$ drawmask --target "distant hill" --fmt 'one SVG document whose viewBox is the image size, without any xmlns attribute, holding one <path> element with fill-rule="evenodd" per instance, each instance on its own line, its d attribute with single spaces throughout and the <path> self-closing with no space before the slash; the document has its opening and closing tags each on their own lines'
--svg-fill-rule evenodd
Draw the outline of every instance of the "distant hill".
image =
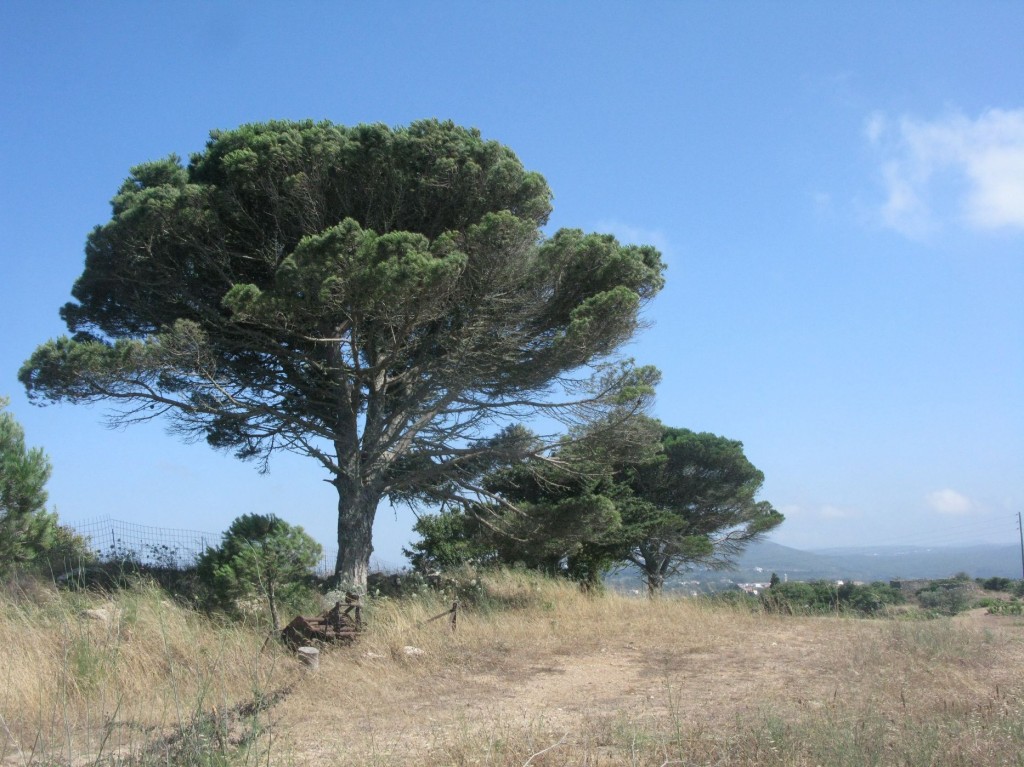
<svg viewBox="0 0 1024 767">
<path fill-rule="evenodd" d="M 735 583 L 767 582 L 774 571 L 783 579 L 805 581 L 824 579 L 828 580 L 887 581 L 898 579 L 932 579 L 949 577 L 962 571 L 974 578 L 997 577 L 1022 578 L 1020 546 L 981 545 L 954 547 L 879 546 L 835 548 L 811 551 L 798 550 L 768 541 L 762 541 L 749 546 L 731 570 L 721 571 L 698 569 L 681 574 L 665 586 L 669 589 L 724 589 Z M 642 581 L 635 571 L 626 570 L 610 577 L 609 582 L 619 588 L 642 588 Z"/>
<path fill-rule="evenodd" d="M 811 551 L 803 551 L 765 541 L 749 546 L 737 562 L 736 574 L 752 574 L 777 572 L 782 577 L 787 573 L 791 579 L 842 578 L 861 580 L 878 580 L 932 578 L 948 577 L 959 572 L 965 572 L 974 577 L 1021 577 L 1020 547 L 986 545 L 950 547 L 883 546 L 834 548 Z"/>
</svg>

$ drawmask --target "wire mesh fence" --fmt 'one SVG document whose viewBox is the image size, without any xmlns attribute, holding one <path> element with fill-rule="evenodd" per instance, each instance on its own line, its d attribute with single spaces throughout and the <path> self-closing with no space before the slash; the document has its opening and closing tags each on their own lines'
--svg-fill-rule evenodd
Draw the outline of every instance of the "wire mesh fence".
<svg viewBox="0 0 1024 767">
<path fill-rule="evenodd" d="M 97 518 L 69 525 L 78 533 L 88 540 L 91 547 L 102 560 L 129 560 L 143 564 L 182 569 L 193 566 L 201 553 L 208 547 L 219 543 L 221 536 L 211 532 L 150 526 L 108 518 Z"/>
<path fill-rule="evenodd" d="M 101 560 L 116 561 L 129 561 L 152 566 L 177 569 L 186 569 L 195 565 L 199 555 L 209 547 L 218 545 L 222 538 L 221 534 L 194 530 L 158 527 L 103 517 L 69 524 L 74 530 L 88 540 L 90 546 Z M 333 573 L 338 550 L 325 550 L 314 569 L 316 575 L 324 577 Z"/>
<path fill-rule="evenodd" d="M 334 574 L 337 555 L 337 549 L 325 549 L 318 563 L 314 567 L 315 574 L 320 577 L 325 578 Z"/>
</svg>

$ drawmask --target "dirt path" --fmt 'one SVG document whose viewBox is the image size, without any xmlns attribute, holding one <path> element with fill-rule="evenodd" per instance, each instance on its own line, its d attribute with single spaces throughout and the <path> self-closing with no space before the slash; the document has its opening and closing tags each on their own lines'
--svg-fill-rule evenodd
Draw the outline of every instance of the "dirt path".
<svg viewBox="0 0 1024 767">
<path fill-rule="evenodd" d="M 538 748 L 564 734 L 611 738 L 621 730 L 659 722 L 694 728 L 729 728 L 770 711 L 784 714 L 819 711 L 839 701 L 855 709 L 887 696 L 895 707 L 906 690 L 921 698 L 926 692 L 915 675 L 935 660 L 895 657 L 890 668 L 882 668 L 889 646 L 901 643 L 902 624 L 880 621 L 787 618 L 783 620 L 760 620 L 756 634 L 742 627 L 676 642 L 617 641 L 520 664 L 511 659 L 484 670 L 436 669 L 417 674 L 414 658 L 391 686 L 375 685 L 373 696 L 348 696 L 346 706 L 315 705 L 343 675 L 351 686 L 373 686 L 374 675 L 395 673 L 388 660 L 352 665 L 352 660 L 330 660 L 322 678 L 296 694 L 279 709 L 275 730 L 294 764 L 353 763 L 402 764 L 475 764 L 469 753 L 487 754 L 496 744 L 534 737 Z M 1024 622 L 974 613 L 947 625 L 952 632 L 962 626 L 1015 634 L 1017 667 L 1024 659 Z M 965 662 L 956 661 L 965 691 L 1014 681 L 1014 674 L 995 665 L 963 670 Z M 362 756 L 339 761 L 340 753 Z"/>
</svg>

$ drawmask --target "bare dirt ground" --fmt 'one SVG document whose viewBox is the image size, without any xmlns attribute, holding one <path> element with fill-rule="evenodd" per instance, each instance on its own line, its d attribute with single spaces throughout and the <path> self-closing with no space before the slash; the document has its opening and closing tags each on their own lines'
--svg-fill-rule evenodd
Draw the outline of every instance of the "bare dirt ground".
<svg viewBox="0 0 1024 767">
<path fill-rule="evenodd" d="M 684 728 L 690 733 L 729 729 L 770 712 L 778 716 L 812 716 L 830 707 L 857 712 L 873 705 L 899 716 L 922 715 L 936 705 L 980 706 L 997 690 L 1021 690 L 1020 668 L 1024 668 L 1024 620 L 974 611 L 936 628 L 882 621 L 732 615 L 704 616 L 698 626 L 612 626 L 600 636 L 580 636 L 552 649 L 551 636 L 486 639 L 479 636 L 461 646 L 457 638 L 427 649 L 423 656 L 408 656 L 397 646 L 383 652 L 358 647 L 326 657 L 320 672 L 301 685 L 273 714 L 276 745 L 292 764 L 502 764 L 502 747 L 537 756 L 533 764 L 585 763 L 547 760 L 571 743 L 592 755 L 606 753 L 608 764 L 656 762 L 627 758 L 622 743 L 645 733 Z"/>
</svg>

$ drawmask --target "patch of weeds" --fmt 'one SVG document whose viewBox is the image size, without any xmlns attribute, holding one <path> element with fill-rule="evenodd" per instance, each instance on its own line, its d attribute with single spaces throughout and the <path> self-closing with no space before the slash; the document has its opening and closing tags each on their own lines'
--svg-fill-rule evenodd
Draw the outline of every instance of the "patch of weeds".
<svg viewBox="0 0 1024 767">
<path fill-rule="evenodd" d="M 109 660 L 107 652 L 99 646 L 85 633 L 71 638 L 66 650 L 66 665 L 77 689 L 84 693 L 89 693 L 99 688 L 104 679 Z"/>
<path fill-rule="evenodd" d="M 269 753 L 258 748 L 260 740 L 269 730 L 262 716 L 268 710 L 285 698 L 292 691 L 289 686 L 270 693 L 255 689 L 253 700 L 224 711 L 204 711 L 200 700 L 190 719 L 170 735 L 152 744 L 130 760 L 118 763 L 128 767 L 156 767 L 160 765 L 188 765 L 192 767 L 238 767 L 242 765 L 269 763 Z"/>
<path fill-rule="evenodd" d="M 726 764 L 740 763 L 745 764 L 772 765 L 782 763 L 792 741 L 791 726 L 786 720 L 770 711 L 766 711 L 753 720 L 737 715 L 734 731 L 731 736 L 726 738 L 722 750 L 721 757 Z"/>
<path fill-rule="evenodd" d="M 988 614 L 995 615 L 1006 615 L 1019 616 L 1024 615 L 1024 603 L 1016 601 L 996 601 L 992 604 L 986 605 Z"/>
<path fill-rule="evenodd" d="M 984 655 L 983 644 L 991 640 L 990 636 L 977 637 L 947 620 L 920 622 L 893 622 L 886 630 L 887 640 L 893 645 L 894 651 L 916 657 L 928 662 L 965 661 L 976 660 Z"/>
</svg>

